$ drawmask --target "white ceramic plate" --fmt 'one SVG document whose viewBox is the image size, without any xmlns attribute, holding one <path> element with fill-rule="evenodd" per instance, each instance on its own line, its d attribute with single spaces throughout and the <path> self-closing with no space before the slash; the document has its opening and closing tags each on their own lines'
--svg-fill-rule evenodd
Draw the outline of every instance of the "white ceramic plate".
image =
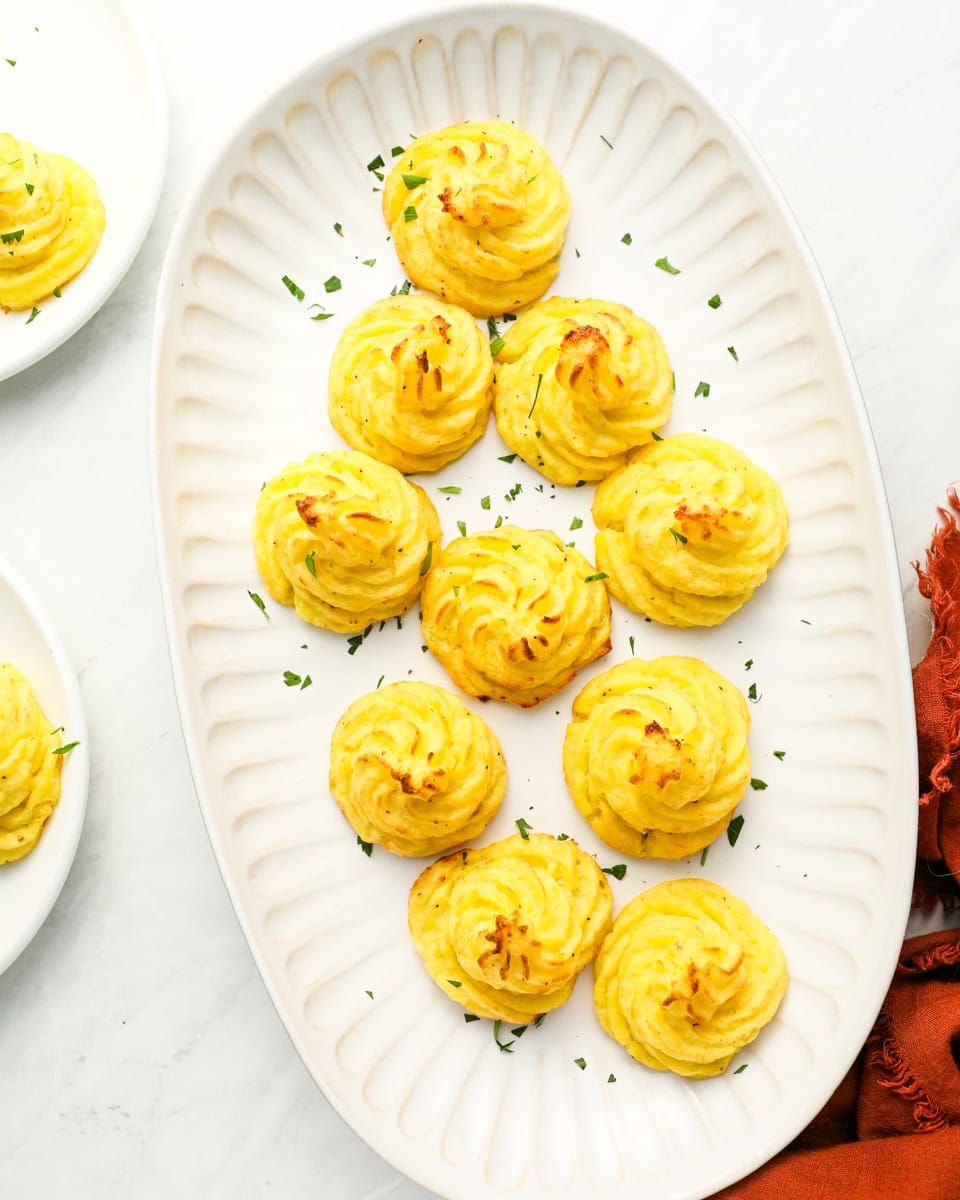
<svg viewBox="0 0 960 1200">
<path fill-rule="evenodd" d="M 62 743 L 77 741 L 81 744 L 64 756 L 60 799 L 34 851 L 16 862 L 0 865 L 0 974 L 5 970 L 32 940 L 55 903 L 68 874 L 76 852 L 85 816 L 89 772 L 88 739 L 78 684 L 63 643 L 35 596 L 10 564 L 0 558 L 0 662 L 10 662 L 27 677 L 53 729 L 63 724 Z"/>
<path fill-rule="evenodd" d="M 786 205 L 742 134 L 672 66 L 619 31 L 545 8 L 488 7 L 404 24 L 316 63 L 255 112 L 215 159 L 181 215 L 158 297 L 153 423 L 157 525 L 176 685 L 200 801 L 222 872 L 259 969 L 298 1050 L 334 1107 L 384 1157 L 425 1186 L 460 1200 L 508 1196 L 662 1200 L 701 1197 L 750 1171 L 791 1139 L 822 1105 L 863 1042 L 886 989 L 907 915 L 915 828 L 915 739 L 900 590 L 881 481 L 855 378 L 821 280 Z M 407 938 L 404 901 L 421 863 L 361 852 L 326 790 L 328 736 L 341 710 L 382 676 L 449 683 L 439 665 L 423 652 L 416 614 L 369 637 L 351 657 L 344 640 L 311 628 L 269 601 L 267 622 L 246 594 L 261 591 L 248 534 L 259 485 L 288 461 L 337 442 L 325 417 L 325 378 L 331 351 L 347 319 L 402 280 L 365 163 L 416 133 L 462 118 L 510 117 L 545 141 L 570 184 L 574 210 L 555 293 L 625 300 L 660 327 L 676 368 L 677 400 L 669 430 L 705 429 L 744 449 L 782 482 L 792 518 L 792 547 L 755 599 L 719 630 L 679 631 L 653 626 L 615 606 L 614 653 L 536 711 L 472 703 L 502 738 L 510 771 L 508 798 L 484 841 L 508 835 L 521 815 L 537 829 L 573 834 L 607 866 L 623 858 L 598 844 L 565 795 L 559 745 L 577 685 L 630 654 L 695 653 L 758 694 L 751 740 L 755 774 L 770 786 L 745 798 L 740 842 L 714 844 L 706 864 L 633 861 L 615 891 L 619 906 L 643 887 L 673 875 L 708 875 L 746 899 L 783 940 L 793 979 L 777 1019 L 740 1058 L 750 1069 L 698 1084 L 643 1069 L 602 1033 L 592 1013 L 589 971 L 569 1004 L 501 1055 L 486 1022 L 470 1024 L 428 979 Z M 486 438 L 440 476 L 422 478 L 451 536 L 459 519 L 475 532 L 498 516 L 566 531 L 591 556 L 590 489 L 553 489 L 521 464 L 507 465 L 492 422 Z M 314 678 L 308 691 L 283 686 L 285 668 Z M 286 273 L 308 293 L 300 305 L 280 283 Z M 309 302 L 327 304 L 335 318 L 311 323 Z M 675 277 L 653 268 L 663 254 L 683 270 Z M 344 287 L 328 296 L 322 282 L 336 273 Z M 710 398 L 693 398 L 699 380 L 711 383 Z"/>
<path fill-rule="evenodd" d="M 63 289 L 63 297 L 43 302 L 40 314 L 27 326 L 29 312 L 0 313 L 0 381 L 19 372 L 59 346 L 100 309 L 128 270 L 150 226 L 160 194 L 167 158 L 167 110 L 159 68 L 139 22 L 124 0 L 84 0 L 80 4 L 58 0 L 21 0 L 4 8 L 0 20 L 0 108 L 2 128 L 45 149 L 73 157 L 95 178 L 106 210 L 107 226 L 95 256 L 83 271 Z"/>
</svg>

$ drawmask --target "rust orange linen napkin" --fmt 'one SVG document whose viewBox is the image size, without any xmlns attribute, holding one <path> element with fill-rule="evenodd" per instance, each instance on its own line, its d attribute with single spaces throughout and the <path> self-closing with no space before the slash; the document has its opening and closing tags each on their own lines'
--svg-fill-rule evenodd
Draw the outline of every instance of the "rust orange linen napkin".
<svg viewBox="0 0 960 1200">
<path fill-rule="evenodd" d="M 884 1200 L 890 1196 L 913 1200 L 960 1200 L 960 929 L 910 938 L 904 943 L 893 980 L 870 1038 L 832 1098 L 811 1125 L 784 1151 L 747 1179 L 716 1194 L 715 1200 Z M 941 510 L 942 524 L 934 533 L 924 569 L 917 567 L 921 594 L 930 599 L 934 630 L 925 656 L 914 672 L 920 770 L 918 861 L 915 903 L 928 909 L 940 902 L 948 912 L 960 902 L 960 530 L 957 523 L 960 501 L 953 490 L 949 493 L 950 509 Z"/>
</svg>

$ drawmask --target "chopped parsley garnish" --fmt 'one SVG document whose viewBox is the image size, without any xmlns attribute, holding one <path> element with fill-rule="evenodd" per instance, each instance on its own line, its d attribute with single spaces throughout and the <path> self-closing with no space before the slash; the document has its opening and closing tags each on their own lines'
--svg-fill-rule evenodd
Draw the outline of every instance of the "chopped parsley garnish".
<svg viewBox="0 0 960 1200">
<path fill-rule="evenodd" d="M 21 241 L 25 232 L 23 228 L 8 233 L 0 234 L 0 240 L 4 244 L 8 244 Z"/>
<path fill-rule="evenodd" d="M 699 381 L 695 390 L 694 397 L 695 398 L 700 396 L 709 397 L 710 393 L 710 383 L 703 381 Z"/>
<path fill-rule="evenodd" d="M 372 259 L 362 260 L 362 265 L 364 265 L 371 268 L 375 266 L 377 260 L 374 258 L 370 258 Z"/>
<path fill-rule="evenodd" d="M 503 517 L 499 515 L 498 516 L 494 526 L 494 530 L 500 528 L 503 523 Z"/>
<path fill-rule="evenodd" d="M 15 67 L 17 65 L 15 60 L 8 58 L 4 59 L 11 67 Z"/>
<path fill-rule="evenodd" d="M 517 1038 L 521 1038 L 529 1026 L 523 1025 L 511 1029 L 511 1033 Z"/>
<path fill-rule="evenodd" d="M 624 878 L 627 868 L 626 864 L 620 863 L 607 868 L 602 868 L 603 873 L 611 875 L 620 881 Z"/>
<path fill-rule="evenodd" d="M 418 216 L 416 206 L 410 205 L 404 209 L 403 214 L 405 223 L 410 223 L 416 220 Z"/>
<path fill-rule="evenodd" d="M 374 172 L 385 166 L 384 160 L 379 153 L 375 158 L 370 161 L 366 166 L 366 170 Z"/>
<path fill-rule="evenodd" d="M 738 353 L 733 345 L 727 347 L 728 352 L 734 360 L 735 362 L 739 362 Z"/>
<path fill-rule="evenodd" d="M 426 553 L 421 565 L 419 573 L 420 577 L 423 577 L 429 570 L 432 562 L 433 544 L 434 546 L 433 540 L 429 541 Z"/>
<path fill-rule="evenodd" d="M 808 625 L 808 626 L 812 624 L 812 622 L 806 619 L 801 619 L 801 623 Z"/>
<path fill-rule="evenodd" d="M 81 743 L 78 741 L 73 741 L 53 750 L 52 753 L 56 755 L 63 755 L 68 753 Z"/>
<path fill-rule="evenodd" d="M 585 577 L 584 582 L 588 583 L 598 581 L 609 578 L 608 574 L 604 572 L 598 572 L 589 576 Z"/>
<path fill-rule="evenodd" d="M 462 981 L 449 979 L 447 981 L 449 985 L 455 988 L 460 988 L 462 985 Z"/>
<path fill-rule="evenodd" d="M 468 1013 L 464 1013 L 464 1019 L 466 1023 L 469 1023 L 479 1021 L 480 1017 L 476 1015 Z"/>
<path fill-rule="evenodd" d="M 709 846 L 704 848 L 700 858 L 700 865 L 704 866 L 706 862 L 709 850 Z"/>
<path fill-rule="evenodd" d="M 312 685 L 312 677 L 308 674 L 304 676 L 304 678 L 300 690 L 303 690 Z"/>
<path fill-rule="evenodd" d="M 578 530 L 583 527 L 583 522 L 581 518 L 574 516 L 569 527 L 571 531 Z"/>
<path fill-rule="evenodd" d="M 315 564 L 315 551 L 312 551 L 305 556 L 305 564 L 310 574 L 315 578 L 317 578 Z"/>
<path fill-rule="evenodd" d="M 587 1064 L 585 1059 L 582 1056 L 573 1060 L 575 1064 L 582 1070 L 584 1070 Z"/>
<path fill-rule="evenodd" d="M 665 256 L 656 260 L 654 265 L 658 268 L 672 275 L 675 275 L 681 273 L 680 269 L 673 266 L 669 261 L 668 257 Z"/>
<path fill-rule="evenodd" d="M 404 152 L 404 147 L 398 145 L 391 148 L 391 156 L 395 158 L 401 156 Z"/>
<path fill-rule="evenodd" d="M 35 185 L 31 183 L 25 183 L 25 188 L 28 194 L 28 195 L 32 195 L 35 189 Z"/>
<path fill-rule="evenodd" d="M 543 375 L 541 372 L 538 376 L 533 402 L 528 413 L 528 419 L 531 417 L 536 406 L 540 390 L 542 383 Z"/>
<path fill-rule="evenodd" d="M 783 761 L 785 757 L 786 751 L 780 750 L 774 750 L 773 754 L 778 760 Z"/>
<path fill-rule="evenodd" d="M 282 282 L 287 289 L 298 301 L 302 301 L 305 297 L 304 291 L 287 275 L 282 275 Z"/>
<path fill-rule="evenodd" d="M 581 258 L 581 253 L 579 249 L 575 248 L 575 254 L 578 259 Z"/>
<path fill-rule="evenodd" d="M 731 846 L 735 846 L 740 835 L 744 823 L 744 819 L 743 815 L 738 815 L 731 820 L 727 830 L 727 835 L 728 841 Z"/>
<path fill-rule="evenodd" d="M 287 687 L 292 687 L 300 685 L 302 682 L 302 677 L 298 674 L 287 669 L 283 674 L 283 678 L 284 682 Z"/>
<path fill-rule="evenodd" d="M 372 630 L 372 624 L 366 627 L 361 633 L 347 637 L 348 649 L 348 655 L 353 656 L 363 642 L 369 635 Z"/>
<path fill-rule="evenodd" d="M 324 288 L 327 293 L 331 293 L 340 290 L 342 286 L 341 280 L 335 275 L 333 275 L 324 282 Z"/>
<path fill-rule="evenodd" d="M 375 690 L 378 690 L 383 682 L 385 675 L 382 674 L 379 678 Z"/>
<path fill-rule="evenodd" d="M 372 1001 L 374 999 L 374 995 L 372 990 L 371 990 L 366 989 L 365 992 Z"/>
<path fill-rule="evenodd" d="M 490 351 L 493 356 L 498 356 L 504 345 L 504 338 L 498 335 L 490 343 Z"/>
<path fill-rule="evenodd" d="M 542 1024 L 545 1019 L 546 1013 L 541 1013 L 536 1019 L 533 1023 L 534 1028 L 539 1028 Z"/>
<path fill-rule="evenodd" d="M 746 1070 L 749 1064 L 748 1063 L 744 1063 L 733 1072 L 733 1074 L 737 1075 L 741 1073 Z"/>
<path fill-rule="evenodd" d="M 314 321 L 319 321 L 331 318 L 334 314 L 324 311 L 322 306 L 316 303 L 313 303 L 308 308 L 308 312 L 314 308 L 320 310 L 309 318 Z"/>
<path fill-rule="evenodd" d="M 358 835 L 357 838 L 357 843 L 361 848 L 363 853 L 368 857 L 372 857 L 372 843 L 366 842 Z"/>
<path fill-rule="evenodd" d="M 401 173 L 401 178 L 409 191 L 424 184 L 428 181 L 427 177 L 420 175 L 408 173 Z"/>
<path fill-rule="evenodd" d="M 756 791 L 761 791 L 766 790 L 768 786 L 766 782 L 757 778 L 751 778 L 750 783 L 751 788 Z"/>
<path fill-rule="evenodd" d="M 744 665 L 744 670 L 749 670 L 753 667 L 754 660 L 751 658 L 746 661 Z"/>
<path fill-rule="evenodd" d="M 719 294 L 714 294 L 707 302 L 709 307 L 715 310 L 719 308 L 722 304 L 722 300 Z"/>
<path fill-rule="evenodd" d="M 556 838 L 557 841 L 561 841 L 570 840 L 570 836 L 565 833 L 560 833 Z"/>
<path fill-rule="evenodd" d="M 632 236 L 628 231 L 620 239 L 622 243 L 628 246 L 632 244 Z"/>
<path fill-rule="evenodd" d="M 455 598 L 459 597 L 460 589 L 460 585 L 453 585 L 452 590 Z"/>
<path fill-rule="evenodd" d="M 612 1073 L 608 1075 L 607 1083 L 616 1083 L 616 1076 Z"/>
<path fill-rule="evenodd" d="M 334 230 L 338 236 L 343 237 L 343 231 L 341 222 L 336 222 L 333 226 Z"/>
<path fill-rule="evenodd" d="M 760 695 L 758 695 L 756 682 L 751 684 L 748 690 L 748 699 L 756 703 L 760 699 Z"/>
<path fill-rule="evenodd" d="M 630 647 L 631 655 L 635 655 L 634 640 L 634 635 L 629 635 L 628 642 Z"/>
<path fill-rule="evenodd" d="M 672 527 L 669 527 L 669 532 L 677 543 L 687 544 L 688 538 L 680 532 Z"/>
<path fill-rule="evenodd" d="M 481 498 L 480 503 L 481 508 L 485 510 L 489 510 L 491 506 L 491 499 L 489 495 Z"/>
<path fill-rule="evenodd" d="M 59 286 L 53 289 L 53 295 L 57 298 L 62 298 L 62 290 Z"/>
<path fill-rule="evenodd" d="M 501 1053 L 512 1053 L 511 1047 L 514 1044 L 513 1041 L 502 1043 L 499 1039 L 499 1033 L 502 1022 L 498 1020 L 494 1022 L 493 1031 L 494 1039 Z"/>
<path fill-rule="evenodd" d="M 270 615 L 266 611 L 264 602 L 259 594 L 248 590 L 248 595 L 256 606 L 258 607 L 268 621 L 270 619 Z"/>
<path fill-rule="evenodd" d="M 662 436 L 655 431 L 651 431 L 652 440 L 659 442 L 665 440 Z"/>
<path fill-rule="evenodd" d="M 601 133 L 600 137 L 603 142 L 612 150 L 613 146 L 611 142 L 603 135 Z"/>
<path fill-rule="evenodd" d="M 467 532 L 465 522 L 461 520 L 457 520 L 457 527 L 462 537 L 467 537 Z"/>
<path fill-rule="evenodd" d="M 511 464 L 515 461 L 517 455 L 516 453 L 513 453 L 502 456 L 498 456 L 498 460 L 506 463 Z"/>
<path fill-rule="evenodd" d="M 518 818 L 515 823 L 523 840 L 529 840 L 529 832 L 533 827 L 523 818 Z"/>
<path fill-rule="evenodd" d="M 443 494 L 459 495 L 462 491 L 462 487 L 450 485 L 452 486 L 439 487 L 438 491 Z"/>
</svg>

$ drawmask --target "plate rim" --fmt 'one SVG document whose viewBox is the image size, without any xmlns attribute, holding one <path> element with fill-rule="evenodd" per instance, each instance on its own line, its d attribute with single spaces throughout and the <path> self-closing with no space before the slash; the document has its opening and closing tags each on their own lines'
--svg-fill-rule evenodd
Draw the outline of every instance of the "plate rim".
<svg viewBox="0 0 960 1200">
<path fill-rule="evenodd" d="M 153 103 L 153 118 L 150 137 L 158 150 L 152 160 L 137 216 L 127 240 L 118 247 L 116 262 L 84 305 L 80 305 L 60 329 L 55 330 L 45 342 L 34 339 L 5 362 L 0 362 L 0 384 L 12 378 L 49 356 L 73 336 L 100 311 L 126 276 L 139 252 L 153 223 L 165 179 L 169 154 L 169 109 L 166 89 L 158 55 L 147 33 L 143 19 L 133 0 L 113 0 L 117 8 L 117 13 L 128 21 L 138 43 L 145 69 L 144 73 Z"/>
<path fill-rule="evenodd" d="M 0 586 L 6 585 L 15 597 L 21 602 L 51 655 L 55 670 L 65 693 L 68 711 L 63 722 L 80 743 L 70 757 L 70 771 L 73 778 L 70 789 L 63 787 L 54 817 L 59 813 L 72 813 L 73 826 L 56 868 L 37 908 L 33 911 L 18 937 L 14 939 L 12 953 L 0 957 L 0 976 L 16 961 L 38 933 L 55 905 L 72 868 L 84 826 L 88 799 L 90 766 L 89 734 L 78 680 L 62 637 L 32 588 L 9 560 L 0 557 Z"/>
<path fill-rule="evenodd" d="M 149 440 L 151 504 L 164 622 L 179 719 L 198 802 L 217 867 L 249 951 L 279 1019 L 299 1057 L 332 1110 L 370 1150 L 400 1174 L 438 1196 L 415 1154 L 401 1165 L 387 1150 L 373 1146 L 346 1114 L 334 1091 L 314 1072 L 299 1033 L 287 1020 L 270 973 L 252 934 L 251 923 L 228 876 L 224 855 L 207 812 L 212 801 L 203 782 L 202 757 L 195 735 L 184 660 L 177 643 L 170 565 L 165 546 L 167 533 L 160 493 L 161 360 L 163 343 L 175 291 L 174 274 L 196 211 L 227 155 L 237 148 L 253 122 L 287 93 L 301 87 L 346 56 L 405 35 L 429 32 L 431 22 L 457 17 L 465 22 L 492 18 L 499 22 L 552 18 L 624 40 L 674 76 L 717 117 L 752 166 L 795 245 L 822 309 L 861 441 L 877 519 L 877 548 L 883 562 L 894 636 L 888 648 L 900 684 L 897 697 L 898 723 L 906 738 L 909 759 L 904 768 L 909 779 L 917 775 L 916 723 L 905 615 L 891 512 L 875 439 L 852 357 L 826 282 L 801 225 L 771 168 L 730 110 L 659 47 L 619 23 L 544 0 L 473 0 L 464 6 L 453 0 L 443 0 L 420 16 L 378 23 L 363 33 L 338 39 L 331 47 L 294 67 L 287 77 L 258 92 L 229 129 L 186 196 L 167 246 L 154 312 L 150 384 Z M 909 842 L 896 848 L 898 856 L 908 858 L 899 881 L 899 896 L 891 906 L 901 917 L 889 926 L 898 936 L 890 945 L 884 971 L 876 971 L 869 1001 L 851 1026 L 857 1036 L 854 1051 L 837 1064 L 823 1097 L 797 1112 L 802 1122 L 787 1135 L 777 1134 L 712 1181 L 710 1194 L 702 1192 L 699 1185 L 676 1193 L 676 1200 L 700 1200 L 746 1177 L 776 1156 L 816 1116 L 859 1055 L 879 1013 L 894 972 L 911 909 L 918 814 L 915 800 L 908 809 Z M 487 1200 L 489 1189 L 466 1186 L 456 1200 Z"/>
</svg>

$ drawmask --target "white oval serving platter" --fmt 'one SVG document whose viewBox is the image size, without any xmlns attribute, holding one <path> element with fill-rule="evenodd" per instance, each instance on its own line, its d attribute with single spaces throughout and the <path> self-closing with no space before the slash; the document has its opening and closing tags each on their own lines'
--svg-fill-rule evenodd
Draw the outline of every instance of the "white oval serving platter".
<svg viewBox="0 0 960 1200">
<path fill-rule="evenodd" d="M 61 297 L 44 301 L 33 321 L 30 312 L 0 312 L 0 381 L 17 373 L 56 349 L 99 310 L 130 268 L 153 219 L 166 169 L 168 130 L 166 99 L 157 60 L 135 13 L 126 0 L 84 0 L 80 4 L 58 0 L 20 0 L 0 15 L 0 128 L 50 151 L 65 154 L 82 164 L 96 180 L 106 211 L 107 227 L 94 257 L 79 275 L 63 287 Z"/>
<path fill-rule="evenodd" d="M 27 677 L 52 727 L 63 726 L 62 743 L 80 742 L 63 760 L 60 801 L 47 823 L 35 849 L 18 861 L 0 865 L 0 973 L 10 966 L 37 933 L 56 902 L 74 860 L 83 825 L 86 808 L 89 773 L 88 738 L 78 683 L 62 640 L 28 585 L 10 564 L 0 558 L 0 662 L 9 662 Z"/>
<path fill-rule="evenodd" d="M 157 531 L 174 676 L 200 803 L 223 875 L 260 972 L 296 1047 L 331 1103 L 375 1150 L 414 1180 L 452 1199 L 694 1200 L 746 1174 L 790 1141 L 826 1100 L 866 1037 L 891 975 L 908 910 L 915 830 L 916 767 L 912 701 L 898 575 L 883 489 L 856 379 L 817 269 L 784 201 L 743 134 L 672 65 L 619 30 L 549 8 L 489 6 L 404 23 L 318 61 L 257 109 L 219 152 L 182 213 L 159 288 L 152 428 Z M 339 443 L 326 420 L 326 374 L 336 338 L 353 314 L 404 280 L 379 212 L 379 183 L 366 164 L 417 134 L 459 119 L 510 118 L 543 140 L 566 176 L 574 207 L 555 293 L 625 301 L 660 328 L 676 369 L 677 402 L 667 430 L 703 429 L 743 449 L 781 481 L 792 518 L 792 545 L 768 582 L 741 612 L 717 630 L 672 630 L 647 623 L 615 604 L 613 653 L 535 711 L 470 701 L 502 738 L 510 774 L 508 797 L 483 842 L 510 834 L 521 816 L 537 829 L 572 834 L 606 866 L 624 858 L 601 845 L 575 811 L 563 784 L 559 752 L 572 698 L 588 677 L 631 654 L 694 653 L 755 694 L 751 740 L 754 774 L 769 785 L 745 798 L 740 841 L 714 843 L 705 863 L 634 861 L 614 887 L 618 907 L 644 887 L 674 875 L 709 876 L 744 898 L 782 939 L 792 984 L 776 1019 L 734 1063 L 749 1069 L 699 1083 L 645 1070 L 602 1033 L 593 1015 L 589 970 L 569 1003 L 500 1054 L 487 1022 L 469 1023 L 428 979 L 406 935 L 406 892 L 424 863 L 362 853 L 326 789 L 329 735 L 344 707 L 383 678 L 450 682 L 422 646 L 416 611 L 350 648 L 270 601 L 256 571 L 248 529 L 260 484 L 291 460 Z M 506 453 L 492 424 L 485 438 L 441 475 L 417 478 L 436 501 L 447 538 L 504 519 L 558 530 L 592 558 L 591 488 L 555 489 Z M 284 670 L 313 677 L 308 690 L 284 686 Z M 682 271 L 673 277 L 653 266 L 664 255 Z M 307 294 L 301 303 L 281 283 L 286 274 Z M 247 594 L 263 593 L 269 621 Z M 315 302 L 335 315 L 314 323 Z"/>
</svg>

